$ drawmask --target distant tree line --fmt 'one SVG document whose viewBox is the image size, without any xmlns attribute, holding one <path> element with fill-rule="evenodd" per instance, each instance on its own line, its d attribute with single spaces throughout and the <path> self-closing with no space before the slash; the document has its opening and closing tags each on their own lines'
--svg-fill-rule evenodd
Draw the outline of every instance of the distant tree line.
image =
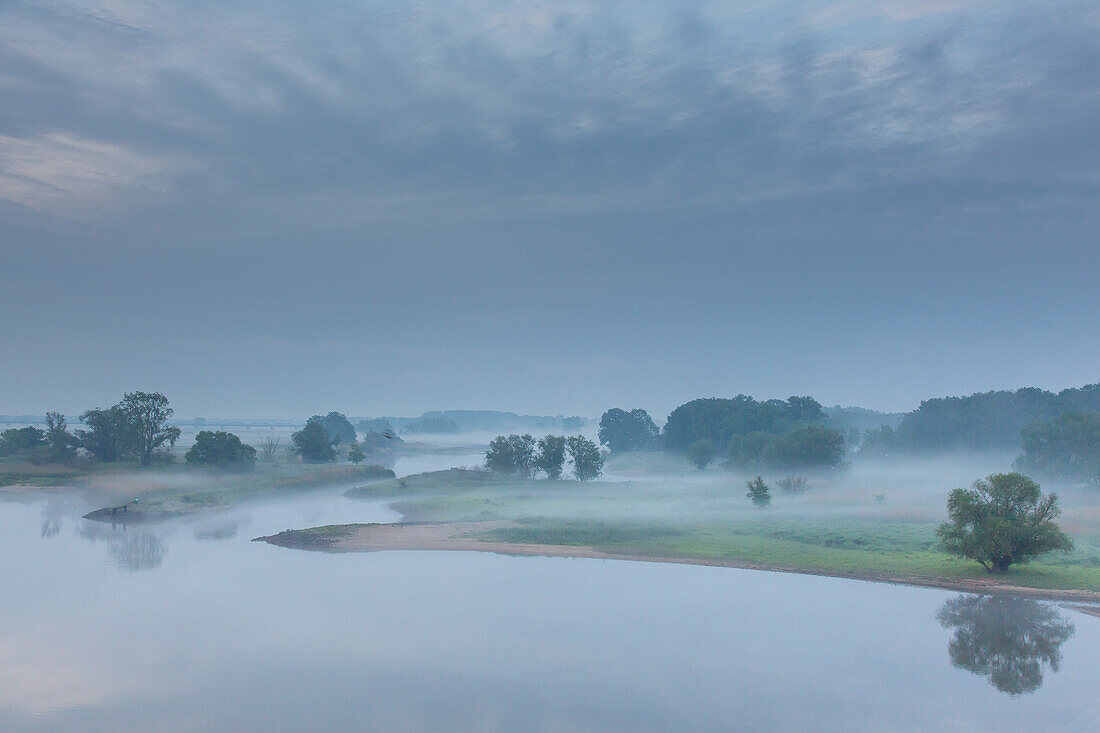
<svg viewBox="0 0 1100 733">
<path fill-rule="evenodd" d="M 1021 432 L 1030 424 L 1055 420 L 1068 412 L 1100 412 L 1100 384 L 1093 384 L 1054 393 L 1036 388 L 1025 388 L 1014 391 L 994 391 L 961 397 L 947 397 L 924 400 L 915 411 L 906 414 L 896 429 L 886 425 L 864 432 L 860 454 L 877 457 L 890 457 L 905 454 L 929 454 L 960 451 L 1014 450 L 1021 447 Z"/>
<path fill-rule="evenodd" d="M 522 478 L 532 478 L 542 470 L 551 481 L 562 478 L 567 453 L 575 478 L 580 481 L 594 480 L 602 473 L 604 459 L 596 443 L 580 435 L 566 436 L 548 435 L 538 440 L 529 434 L 519 435 L 499 436 L 491 441 L 485 457 L 485 467 L 492 472 Z"/>
</svg>

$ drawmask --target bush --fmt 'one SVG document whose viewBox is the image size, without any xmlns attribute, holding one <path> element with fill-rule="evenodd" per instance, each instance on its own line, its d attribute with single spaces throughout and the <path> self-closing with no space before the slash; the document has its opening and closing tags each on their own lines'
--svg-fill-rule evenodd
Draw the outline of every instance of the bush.
<svg viewBox="0 0 1100 733">
<path fill-rule="evenodd" d="M 188 465 L 204 466 L 226 470 L 244 471 L 253 469 L 256 459 L 256 449 L 241 442 L 238 436 L 224 431 L 200 431 L 196 436 L 195 442 L 184 456 Z"/>
</svg>

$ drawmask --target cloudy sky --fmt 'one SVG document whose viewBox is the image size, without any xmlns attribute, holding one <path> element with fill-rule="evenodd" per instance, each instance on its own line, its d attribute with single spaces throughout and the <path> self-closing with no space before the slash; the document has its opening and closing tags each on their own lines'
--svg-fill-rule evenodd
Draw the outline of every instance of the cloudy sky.
<svg viewBox="0 0 1100 733">
<path fill-rule="evenodd" d="M 647 407 L 658 417 L 696 396 L 812 394 L 823 402 L 912 410 L 922 397 L 1028 385 L 1057 388 L 1100 380 L 1100 5 L 1092 1 L 869 0 L 712 2 L 527 0 L 262 2 L 0 1 L 0 413 L 78 412 L 136 389 L 165 391 L 182 416 L 302 416 L 333 409 L 360 416 L 477 407 L 535 413 L 597 415 L 608 406 Z"/>
</svg>

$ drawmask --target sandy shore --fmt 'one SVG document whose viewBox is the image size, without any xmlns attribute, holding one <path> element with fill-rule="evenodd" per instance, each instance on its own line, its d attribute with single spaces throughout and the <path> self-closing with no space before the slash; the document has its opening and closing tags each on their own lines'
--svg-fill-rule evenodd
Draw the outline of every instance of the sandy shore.
<svg viewBox="0 0 1100 733">
<path fill-rule="evenodd" d="M 330 552 L 422 551 L 469 551 L 521 556 L 542 556 L 671 563 L 723 567 L 825 576 L 926 587 L 981 594 L 994 594 L 1089 604 L 1100 603 L 1100 591 L 1039 589 L 1014 585 L 995 578 L 955 579 L 874 571 L 830 571 L 723 560 L 613 553 L 586 546 L 530 544 L 488 541 L 475 536 L 490 530 L 513 526 L 508 522 L 415 522 L 388 524 L 348 525 L 306 530 L 291 530 L 254 540 L 289 548 Z"/>
</svg>

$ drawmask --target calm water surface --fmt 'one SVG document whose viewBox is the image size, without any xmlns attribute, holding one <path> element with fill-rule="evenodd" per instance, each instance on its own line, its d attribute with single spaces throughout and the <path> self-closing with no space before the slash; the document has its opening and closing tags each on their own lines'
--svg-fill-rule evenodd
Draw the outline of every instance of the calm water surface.
<svg viewBox="0 0 1100 733">
<path fill-rule="evenodd" d="M 398 516 L 383 505 L 346 500 L 334 489 L 163 527 L 112 527 L 78 518 L 89 508 L 73 497 L 0 504 L 0 730 L 276 731 L 377 729 L 394 730 L 1094 730 L 1100 714 L 1095 685 L 1100 665 L 1100 619 L 1050 605 L 834 579 L 701 567 L 557 558 L 517 558 L 471 553 L 397 552 L 339 555 L 292 551 L 248 540 L 290 527 L 352 521 L 392 521 Z"/>
</svg>

